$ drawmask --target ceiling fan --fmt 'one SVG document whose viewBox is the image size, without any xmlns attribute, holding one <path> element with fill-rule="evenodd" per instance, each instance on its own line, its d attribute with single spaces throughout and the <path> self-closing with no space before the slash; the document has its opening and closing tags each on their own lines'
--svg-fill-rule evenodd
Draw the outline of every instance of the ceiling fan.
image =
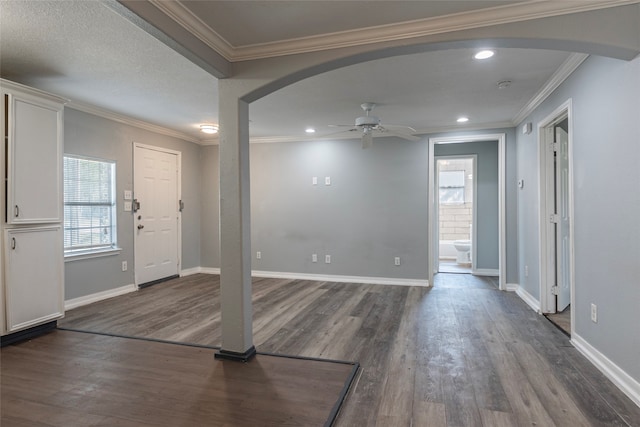
<svg viewBox="0 0 640 427">
<path fill-rule="evenodd" d="M 360 105 L 366 114 L 355 119 L 355 125 L 328 125 L 331 127 L 349 127 L 349 131 L 355 131 L 362 132 L 362 149 L 368 148 L 372 145 L 374 133 L 379 134 L 386 134 L 396 136 L 411 141 L 419 141 L 418 137 L 411 135 L 417 131 L 410 126 L 394 125 L 388 125 L 382 126 L 380 118 L 370 114 L 377 104 L 371 102 L 366 102 Z M 407 130 L 405 132 L 398 131 L 401 129 Z"/>
</svg>

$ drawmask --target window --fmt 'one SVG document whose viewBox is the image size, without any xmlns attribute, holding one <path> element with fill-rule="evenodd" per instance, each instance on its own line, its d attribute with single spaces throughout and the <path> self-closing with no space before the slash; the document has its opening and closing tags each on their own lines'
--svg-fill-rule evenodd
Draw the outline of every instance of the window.
<svg viewBox="0 0 640 427">
<path fill-rule="evenodd" d="M 70 156 L 64 156 L 64 248 L 66 256 L 84 254 L 105 251 L 116 248 L 116 209 L 115 186 L 115 162 Z"/>
<path fill-rule="evenodd" d="M 441 171 L 439 174 L 439 201 L 443 204 L 464 204 L 465 170 L 457 171 Z"/>
</svg>

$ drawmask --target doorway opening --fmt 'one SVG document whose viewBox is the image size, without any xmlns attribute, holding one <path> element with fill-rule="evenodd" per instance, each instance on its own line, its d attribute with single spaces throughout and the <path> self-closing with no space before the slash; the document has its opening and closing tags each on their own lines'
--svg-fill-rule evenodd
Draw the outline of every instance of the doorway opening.
<svg viewBox="0 0 640 427">
<path fill-rule="evenodd" d="M 464 146 L 462 150 L 436 150 L 436 148 L 447 144 L 488 143 L 497 144 L 497 155 L 492 155 L 495 162 L 491 169 L 497 173 L 494 184 L 490 187 L 493 194 L 485 198 L 475 198 L 475 212 L 479 211 L 479 202 L 485 200 L 495 207 L 494 213 L 485 217 L 496 223 L 490 227 L 481 227 L 484 233 L 489 235 L 493 245 L 490 251 L 486 251 L 481 254 L 493 256 L 497 269 L 493 266 L 487 267 L 478 262 L 478 252 L 474 248 L 474 241 L 480 241 L 479 232 L 479 227 L 472 227 L 472 248 L 471 252 L 472 274 L 492 276 L 498 276 L 498 288 L 506 291 L 506 217 L 505 202 L 506 136 L 503 132 L 495 134 L 485 134 L 439 137 L 429 138 L 428 183 L 428 264 L 427 269 L 429 286 L 433 286 L 434 276 L 438 272 L 439 262 L 439 241 L 437 203 L 439 189 L 437 185 L 436 158 L 452 155 L 458 155 L 464 157 L 474 156 L 474 151 L 468 152 Z M 476 163 L 475 172 L 483 168 Z M 479 214 L 475 213 L 476 221 Z M 474 193 L 478 193 L 477 186 Z M 486 165 L 491 163 L 480 163 Z"/>
<path fill-rule="evenodd" d="M 443 273 L 457 273 L 468 274 L 472 273 L 475 260 L 475 244 L 476 240 L 473 235 L 475 228 L 476 218 L 475 199 L 477 192 L 475 186 L 475 175 L 477 156 L 472 155 L 468 156 L 445 156 L 436 158 L 436 185 L 438 193 L 435 199 L 436 204 L 438 247 L 437 271 Z"/>
<path fill-rule="evenodd" d="M 573 271 L 573 203 L 572 160 L 571 103 L 570 99 L 539 125 L 540 145 L 540 187 L 541 199 L 540 213 L 541 267 L 540 278 L 541 311 L 564 332 L 571 336 L 574 314 L 570 312 L 574 294 Z"/>
</svg>

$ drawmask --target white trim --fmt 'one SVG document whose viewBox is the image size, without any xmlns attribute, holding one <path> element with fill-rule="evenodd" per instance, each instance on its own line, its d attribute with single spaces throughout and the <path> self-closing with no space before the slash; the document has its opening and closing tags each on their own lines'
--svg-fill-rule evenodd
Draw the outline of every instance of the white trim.
<svg viewBox="0 0 640 427">
<path fill-rule="evenodd" d="M 428 287 L 428 282 L 424 280 L 414 279 L 391 278 L 375 277 L 350 276 L 338 275 L 325 275 L 305 273 L 283 272 L 279 272 L 252 270 L 252 277 L 294 279 L 320 281 L 369 284 L 386 285 L 415 286 Z"/>
<path fill-rule="evenodd" d="M 192 275 L 197 274 L 202 272 L 202 268 L 200 267 L 193 267 L 195 268 L 184 269 L 179 272 L 180 277 L 183 277 Z"/>
<path fill-rule="evenodd" d="M 540 309 L 540 305 L 539 301 L 534 298 L 528 291 L 521 286 L 518 286 L 515 290 L 516 294 L 532 309 L 537 313 L 541 313 Z"/>
<path fill-rule="evenodd" d="M 492 276 L 499 277 L 500 273 L 499 269 L 473 269 L 472 271 L 472 275 L 485 276 Z M 506 289 L 506 284 L 505 286 L 505 291 Z"/>
<path fill-rule="evenodd" d="M 506 286 L 506 290 L 510 292 L 516 292 L 519 286 L 519 284 L 515 283 L 507 283 Z"/>
<path fill-rule="evenodd" d="M 64 301 L 65 311 L 114 297 L 137 291 L 137 285 L 131 284 L 120 287 L 84 296 Z"/>
<path fill-rule="evenodd" d="M 303 53 L 411 39 L 432 35 L 479 28 L 594 10 L 635 3 L 635 0 L 612 0 L 581 2 L 560 2 L 552 0 L 531 1 L 446 15 L 408 21 L 297 38 L 293 39 L 239 46 L 234 46 L 195 15 L 179 2 L 169 2 L 150 0 L 157 8 L 208 46 L 231 62 L 259 59 Z"/>
<path fill-rule="evenodd" d="M 435 209 L 435 173 L 434 169 L 435 161 L 435 144 L 462 143 L 481 141 L 498 141 L 498 184 L 499 198 L 498 216 L 499 222 L 498 232 L 499 280 L 499 290 L 506 290 L 506 225 L 505 182 L 506 160 L 506 133 L 497 134 L 478 134 L 458 136 L 440 137 L 429 138 L 428 159 L 428 219 L 429 223 L 428 230 L 428 274 L 427 283 L 433 283 L 434 268 L 437 240 L 433 231 L 437 229 Z"/>
<path fill-rule="evenodd" d="M 390 278 L 376 277 L 351 276 L 337 275 L 324 275 L 308 273 L 282 272 L 265 271 L 257 270 L 252 270 L 252 277 L 307 280 L 335 282 L 375 284 L 382 285 L 417 286 L 424 287 L 428 287 L 428 282 L 423 280 L 415 279 Z M 181 276 L 185 276 L 199 273 L 216 275 L 220 275 L 220 268 L 202 267 L 197 267 L 181 271 Z"/>
<path fill-rule="evenodd" d="M 589 343 L 583 338 L 572 331 L 571 338 L 571 342 L 578 351 L 583 355 L 594 365 L 626 395 L 637 405 L 640 406 L 640 383 L 632 377 Z"/>
<path fill-rule="evenodd" d="M 517 126 L 539 106 L 575 71 L 582 62 L 587 59 L 589 55 L 578 53 L 572 53 L 558 69 L 554 73 L 545 84 L 529 101 L 518 113 L 512 120 L 513 126 Z"/>
<path fill-rule="evenodd" d="M 85 252 L 75 253 L 64 253 L 64 263 L 70 262 L 87 259 L 97 258 L 111 256 L 119 255 L 122 249 L 119 247 L 102 250 L 94 250 Z"/>
<path fill-rule="evenodd" d="M 75 101 L 70 101 L 66 106 L 66 107 L 117 122 L 160 134 L 178 138 L 190 142 L 202 145 L 205 141 L 184 133 L 168 128 L 137 119 L 88 104 Z M 207 140 L 208 144 L 210 139 Z"/>
</svg>

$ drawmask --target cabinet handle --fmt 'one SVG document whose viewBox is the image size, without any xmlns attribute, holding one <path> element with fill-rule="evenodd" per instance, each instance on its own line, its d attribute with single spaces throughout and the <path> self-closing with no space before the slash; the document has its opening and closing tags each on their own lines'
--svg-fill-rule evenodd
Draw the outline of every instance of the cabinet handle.
<svg viewBox="0 0 640 427">
<path fill-rule="evenodd" d="M 15 250 L 16 248 L 16 241 L 15 237 L 12 237 L 12 242 L 11 246 L 12 250 Z"/>
<path fill-rule="evenodd" d="M 19 206 L 17 205 L 15 205 L 14 213 L 16 218 L 19 217 Z"/>
</svg>

